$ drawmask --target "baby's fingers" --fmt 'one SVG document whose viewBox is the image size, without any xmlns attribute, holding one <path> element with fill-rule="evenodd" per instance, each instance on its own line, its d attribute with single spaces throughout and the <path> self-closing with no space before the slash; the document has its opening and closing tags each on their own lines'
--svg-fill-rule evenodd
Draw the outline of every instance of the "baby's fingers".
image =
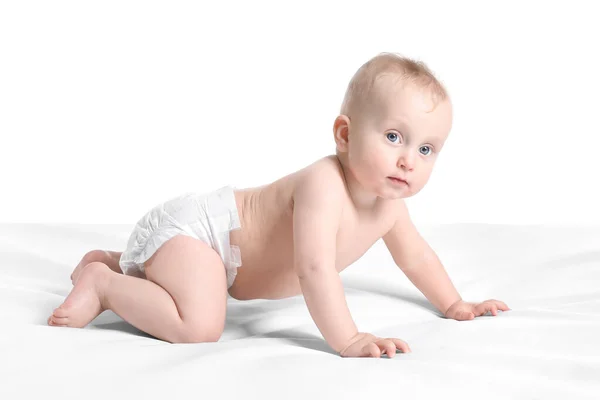
<svg viewBox="0 0 600 400">
<path fill-rule="evenodd" d="M 380 358 L 381 354 L 381 352 L 377 344 L 373 342 L 372 342 L 363 348 L 363 352 L 364 351 L 366 350 L 366 354 L 362 357 L 369 357 Z"/>
<path fill-rule="evenodd" d="M 390 359 L 391 358 L 394 357 L 396 353 L 396 345 L 392 340 L 388 338 L 378 342 L 382 351 L 382 353 L 380 354 L 386 353 Z"/>
<path fill-rule="evenodd" d="M 496 316 L 498 312 L 497 311 L 497 305 L 493 303 L 490 303 L 486 308 L 486 310 L 490 311 L 493 316 Z"/>
<path fill-rule="evenodd" d="M 504 302 L 496 300 L 494 300 L 494 301 L 498 307 L 498 309 L 499 309 L 503 311 L 507 311 L 511 309 L 504 303 Z"/>
<path fill-rule="evenodd" d="M 380 358 L 384 353 L 388 355 L 389 359 L 395 356 L 397 348 L 406 353 L 411 352 L 410 348 L 406 343 L 401 340 L 393 338 L 387 338 L 385 339 L 381 339 L 371 342 L 364 346 L 360 352 L 359 357 L 367 357 Z"/>
<path fill-rule="evenodd" d="M 410 352 L 410 348 L 406 343 L 401 340 L 393 338 L 388 338 L 377 341 L 377 345 L 381 352 L 380 356 L 385 353 L 389 358 L 393 358 L 396 354 L 396 349 L 400 349 L 404 353 Z"/>
<path fill-rule="evenodd" d="M 395 347 L 399 349 L 404 353 L 408 353 L 412 351 L 411 350 L 407 343 L 399 339 L 391 338 L 390 340 L 394 343 Z"/>
<path fill-rule="evenodd" d="M 481 316 L 485 314 L 489 311 L 491 312 L 493 316 L 497 316 L 497 308 L 496 304 L 488 302 L 485 302 L 478 305 L 475 310 L 477 316 Z"/>
<path fill-rule="evenodd" d="M 507 311 L 511 309 L 503 302 L 498 300 L 492 299 L 488 300 L 487 300 L 483 303 L 492 303 L 496 305 L 498 310 Z"/>
<path fill-rule="evenodd" d="M 459 311 L 455 319 L 459 321 L 471 320 L 475 318 L 476 315 L 473 312 L 469 311 Z"/>
</svg>

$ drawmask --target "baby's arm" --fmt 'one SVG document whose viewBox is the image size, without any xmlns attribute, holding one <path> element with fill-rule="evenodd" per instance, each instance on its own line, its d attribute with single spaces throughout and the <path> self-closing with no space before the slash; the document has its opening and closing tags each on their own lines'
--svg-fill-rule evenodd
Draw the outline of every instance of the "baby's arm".
<svg viewBox="0 0 600 400">
<path fill-rule="evenodd" d="M 341 280 L 336 267 L 336 237 L 341 215 L 342 196 L 344 188 L 343 183 L 332 172 L 324 168 L 318 173 L 308 170 L 302 178 L 294 194 L 293 225 L 294 247 L 294 266 L 309 312 L 327 343 L 338 353 L 346 347 L 358 332 L 347 305 Z"/>
<path fill-rule="evenodd" d="M 440 312 L 444 315 L 451 305 L 461 300 L 461 297 L 452 283 L 439 258 L 419 233 L 411 220 L 404 201 L 400 200 L 398 204 L 398 213 L 394 224 L 390 231 L 383 236 L 383 240 L 390 252 L 396 265 L 401 269 L 408 278 Z"/>
<path fill-rule="evenodd" d="M 402 199 L 398 204 L 398 215 L 392 229 L 384 235 L 383 239 L 391 254 L 396 264 L 405 274 L 409 279 L 445 317 L 455 319 L 460 321 L 472 319 L 489 311 L 496 316 L 498 310 L 508 311 L 509 307 L 504 302 L 492 299 L 479 303 L 464 302 L 451 281 L 439 258 L 418 232 L 410 219 L 408 211 Z"/>
</svg>

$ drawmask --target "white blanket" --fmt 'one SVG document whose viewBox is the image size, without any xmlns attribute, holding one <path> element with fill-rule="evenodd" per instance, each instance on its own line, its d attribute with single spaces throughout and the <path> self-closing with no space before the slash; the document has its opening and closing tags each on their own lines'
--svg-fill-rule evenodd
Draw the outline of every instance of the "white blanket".
<svg viewBox="0 0 600 400">
<path fill-rule="evenodd" d="M 412 354 L 399 353 L 393 358 L 341 358 L 328 347 L 311 318 L 302 296 L 273 301 L 265 300 L 239 301 L 229 297 L 225 332 L 218 343 L 171 344 L 149 337 L 108 310 L 83 329 L 49 327 L 45 320 L 71 291 L 70 273 L 85 252 L 96 248 L 122 251 L 133 225 L 72 225 L 0 224 L 0 399 L 38 398 L 83 399 L 185 399 L 314 399 L 419 398 L 493 399 L 600 399 L 600 278 L 600 227 L 514 226 L 469 224 L 420 227 L 421 234 L 437 253 L 464 301 L 481 301 L 492 298 L 504 301 L 513 310 L 461 322 L 443 318 L 394 264 L 382 240 L 341 274 L 349 307 L 359 329 L 384 337 L 397 337 L 409 343 Z"/>
</svg>

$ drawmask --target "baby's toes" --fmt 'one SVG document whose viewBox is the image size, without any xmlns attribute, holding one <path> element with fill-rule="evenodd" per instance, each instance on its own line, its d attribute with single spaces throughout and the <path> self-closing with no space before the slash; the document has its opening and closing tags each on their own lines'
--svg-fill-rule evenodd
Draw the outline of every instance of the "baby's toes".
<svg viewBox="0 0 600 400">
<path fill-rule="evenodd" d="M 48 320 L 48 324 L 54 326 L 67 326 L 69 322 L 69 320 L 67 317 L 61 318 L 56 317 L 54 316 L 50 316 Z"/>
<path fill-rule="evenodd" d="M 64 305 L 61 305 L 61 306 L 55 309 L 53 313 L 53 316 L 57 318 L 64 318 L 68 316 L 69 315 L 69 311 L 64 308 Z"/>
</svg>

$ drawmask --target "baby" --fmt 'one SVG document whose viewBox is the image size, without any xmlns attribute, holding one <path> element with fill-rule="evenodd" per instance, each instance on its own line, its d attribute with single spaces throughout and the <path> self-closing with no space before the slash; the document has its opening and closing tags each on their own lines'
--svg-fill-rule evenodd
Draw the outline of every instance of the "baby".
<svg viewBox="0 0 600 400">
<path fill-rule="evenodd" d="M 261 299 L 279 299 L 302 294 L 311 316 L 329 346 L 342 357 L 394 357 L 397 351 L 410 352 L 409 346 L 398 338 L 381 338 L 358 330 L 350 314 L 339 273 L 362 256 L 381 237 L 395 263 L 444 317 L 461 321 L 509 310 L 505 303 L 494 299 L 475 304 L 462 300 L 435 253 L 415 229 L 403 199 L 418 193 L 427 182 L 452 126 L 452 106 L 445 89 L 424 64 L 393 53 L 380 53 L 360 67 L 349 83 L 339 115 L 332 125 L 337 154 L 322 158 L 300 170 L 261 187 L 238 189 L 226 186 L 210 193 L 189 193 L 170 200 L 154 208 L 138 221 L 124 252 L 93 250 L 84 256 L 71 275 L 74 287 L 64 302 L 47 320 L 51 326 L 84 327 L 105 310 L 111 310 L 133 326 L 159 339 L 174 343 L 217 342 L 224 329 L 228 294 L 238 300 Z"/>
</svg>

